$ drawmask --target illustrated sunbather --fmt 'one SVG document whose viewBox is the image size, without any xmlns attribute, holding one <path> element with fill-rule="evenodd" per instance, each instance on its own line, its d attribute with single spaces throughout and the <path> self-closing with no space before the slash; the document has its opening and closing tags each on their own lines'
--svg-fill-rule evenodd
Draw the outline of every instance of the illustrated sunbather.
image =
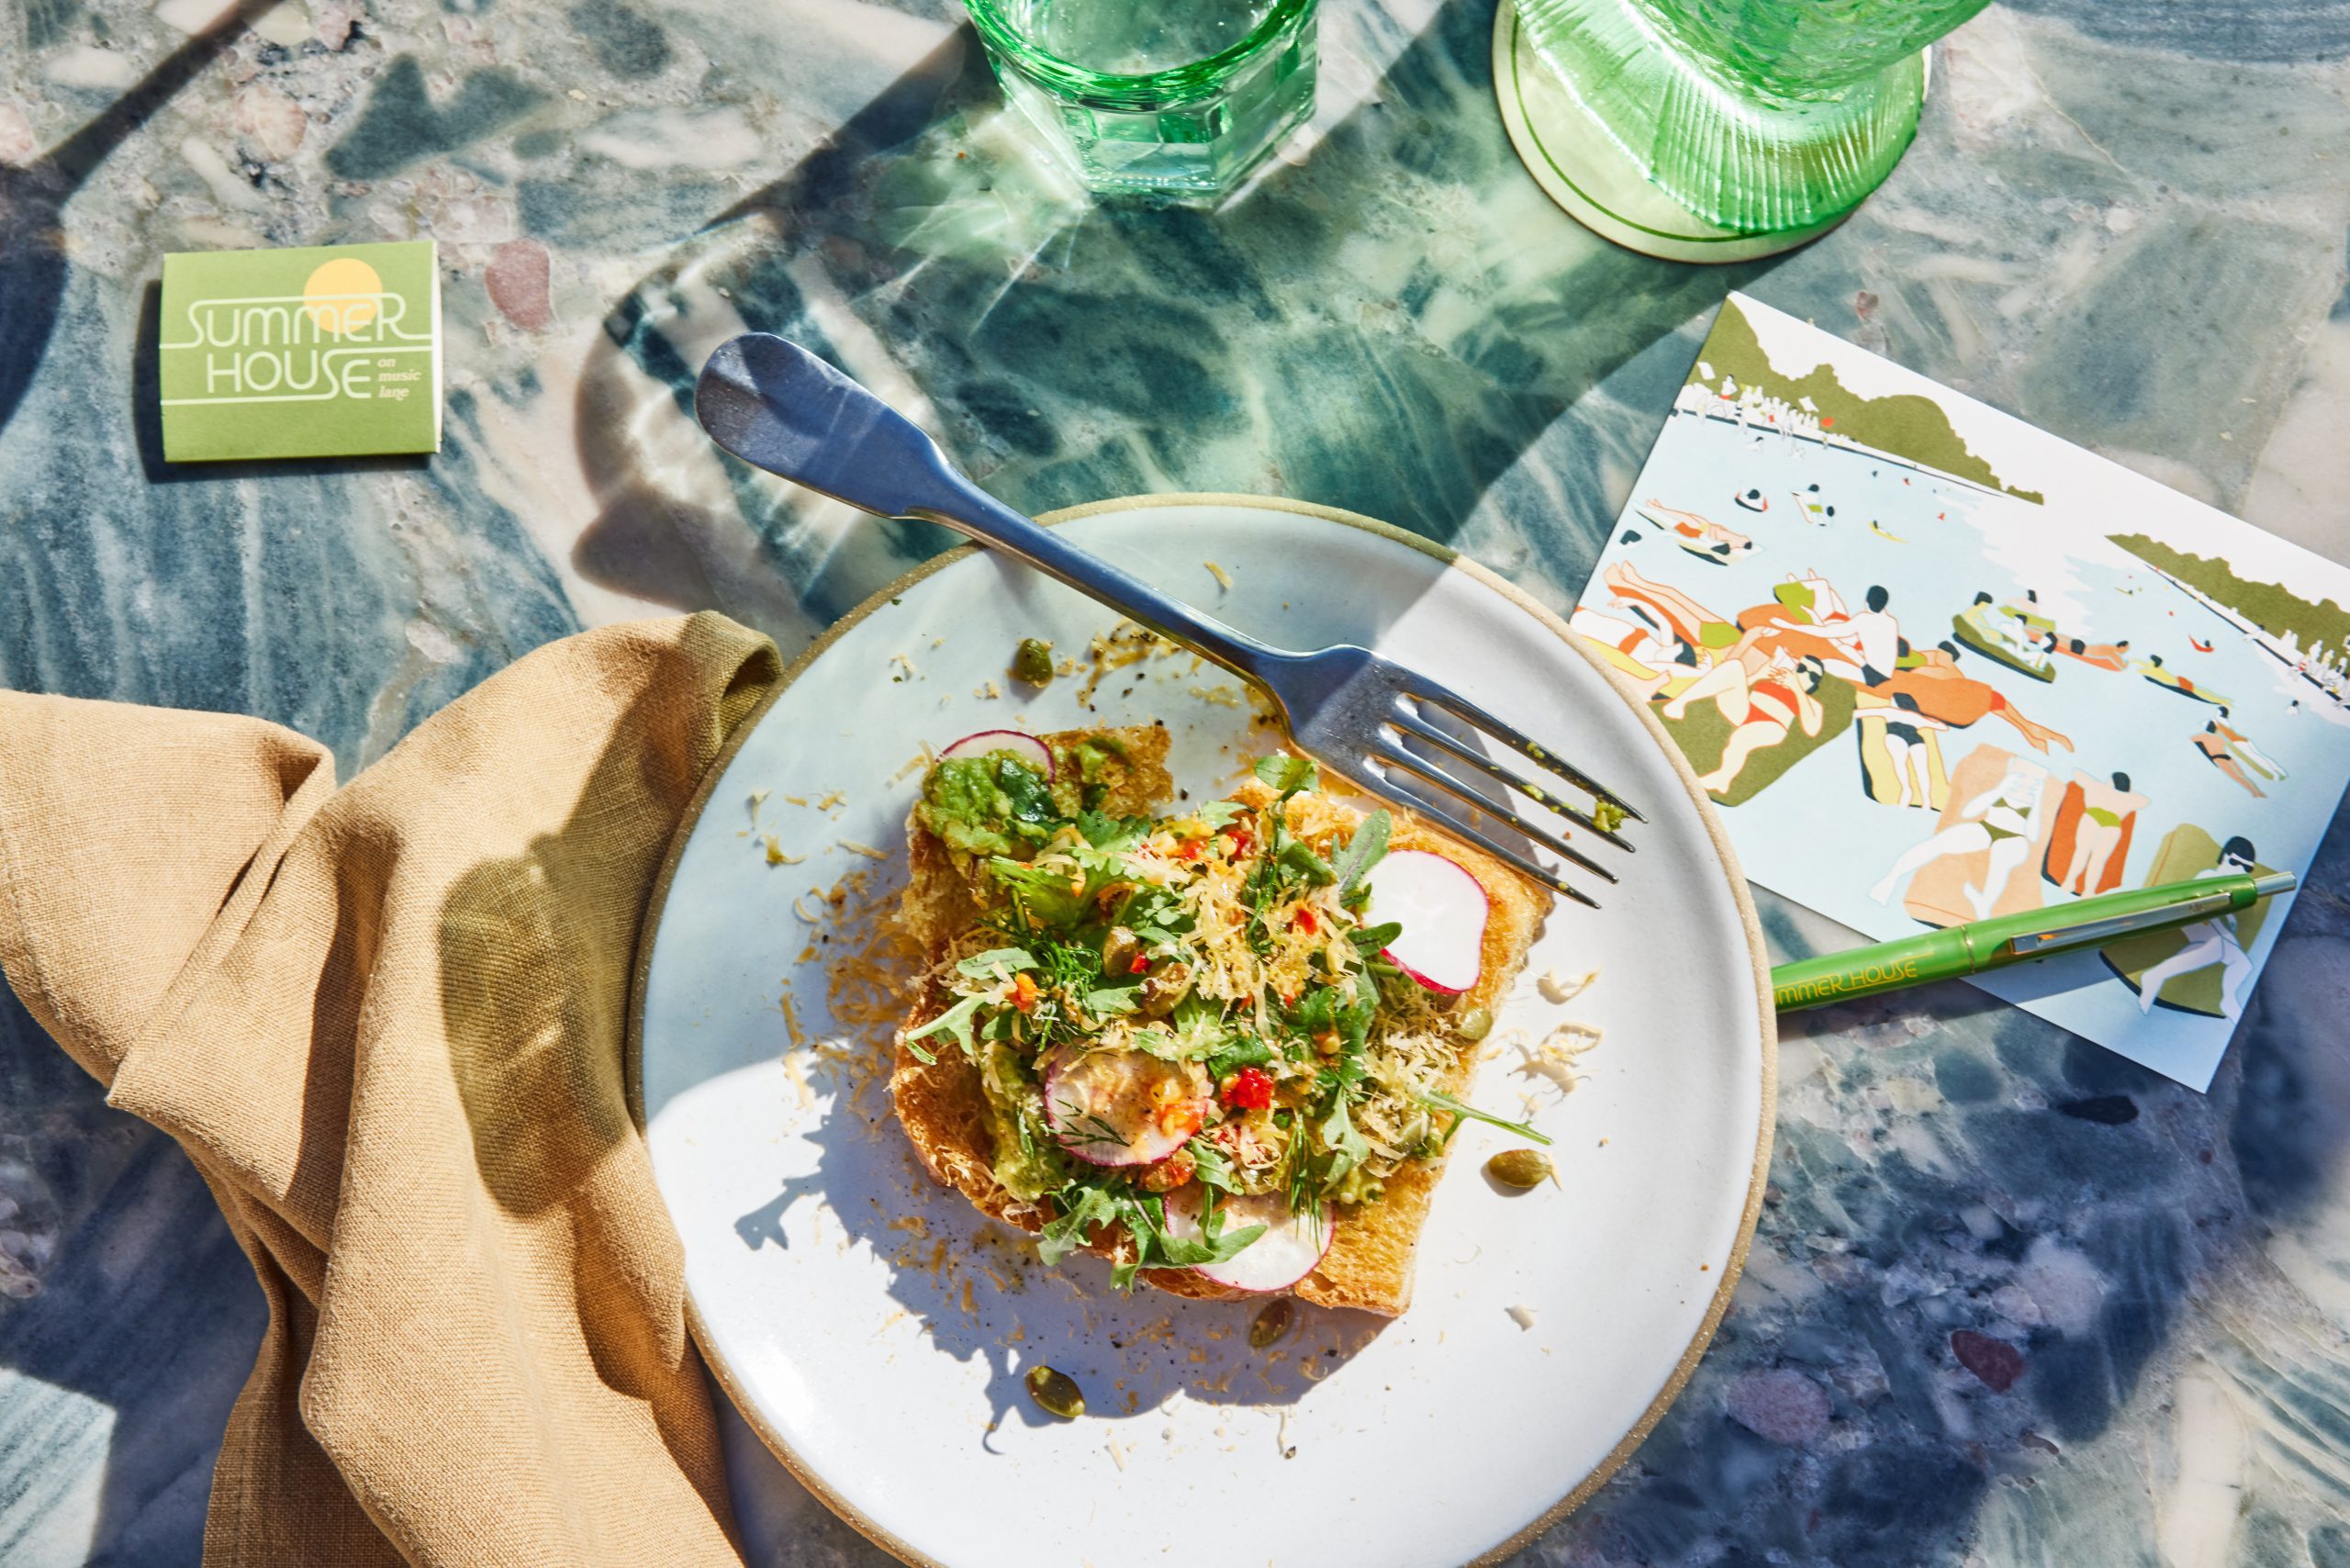
<svg viewBox="0 0 2350 1568">
<path fill-rule="evenodd" d="M 2187 946 L 2176 954 L 2144 971 L 2140 980 L 2138 1000 L 2142 1013 L 2150 1013 L 2165 985 L 2171 980 L 2218 964 L 2221 966 L 2220 999 L 2222 1018 L 2232 1021 L 2241 1014 L 2238 989 L 2252 966 L 2240 939 L 2239 913 L 2233 913 L 2181 928 Z M 2216 866 L 2197 875 L 2197 879 L 2253 872 L 2257 858 L 2251 841 L 2239 835 L 2229 838 Z"/>
<path fill-rule="evenodd" d="M 1710 794 L 1726 795 L 1754 752 L 1784 743 L 1798 723 L 1807 736 L 1818 735 L 1825 714 L 1815 695 L 1823 677 L 1817 660 L 1790 658 L 1785 652 L 1764 654 L 1754 633 L 1740 643 L 1739 653 L 1710 668 L 1662 711 L 1669 720 L 1684 719 L 1691 703 L 1711 698 L 1723 719 L 1733 726 L 1716 767 L 1697 780 Z"/>
<path fill-rule="evenodd" d="M 2210 731 L 2228 742 L 2233 754 L 2263 777 L 2274 781 L 2281 780 L 2288 777 L 2287 770 L 2265 752 L 2246 734 L 2231 725 L 2229 708 L 2221 707 L 2219 711 L 2219 719 L 2209 725 Z"/>
<path fill-rule="evenodd" d="M 1638 677 L 1626 672 L 1644 699 L 1652 699 L 1673 678 L 1685 668 L 1676 662 L 1676 652 L 1648 626 L 1579 607 L 1569 616 L 1570 628 L 1593 642 L 1617 652 L 1646 673 Z"/>
<path fill-rule="evenodd" d="M 2133 661 L 2131 667 L 2150 682 L 2165 689 L 2193 699 L 2216 705 L 2225 705 L 2230 699 L 2201 686 L 2190 678 L 2178 674 L 2165 666 L 2161 655 L 2155 655 L 2143 661 Z"/>
<path fill-rule="evenodd" d="M 2125 670 L 2130 663 L 2128 653 L 2130 643 L 2126 638 L 2112 644 L 2089 644 L 2079 638 L 2059 639 L 2053 650 L 2098 667 L 2114 671 Z"/>
<path fill-rule="evenodd" d="M 2043 769 L 2021 758 L 2012 758 L 1999 782 L 1960 808 L 1960 820 L 1903 853 L 1869 895 L 1879 903 L 1887 903 L 1899 881 L 1947 856 L 1990 852 L 1981 885 L 1966 884 L 1962 890 L 1978 918 L 1987 918 L 2010 877 L 2025 861 L 2038 834 L 2036 816 L 2049 776 Z"/>
<path fill-rule="evenodd" d="M 1683 550 L 1716 564 L 1725 563 L 1734 555 L 1751 553 L 1754 548 L 1753 541 L 1696 513 L 1669 507 L 1652 498 L 1633 509 L 1651 525 L 1670 534 Z"/>
<path fill-rule="evenodd" d="M 1904 716 L 1897 719 L 1888 718 L 1885 724 L 1885 741 L 1899 791 L 1895 804 L 1901 807 L 1927 806 L 1932 803 L 1931 763 L 1933 755 L 1926 745 L 1923 731 L 1945 730 L 1949 727 L 1911 709 L 1903 709 Z"/>
<path fill-rule="evenodd" d="M 1912 654 L 1918 664 L 1895 672 L 1874 689 L 1895 701 L 1953 728 L 1968 728 L 1988 713 L 2015 727 L 2035 749 L 2045 752 L 2052 742 L 2069 751 L 2074 748 L 2066 736 L 2023 716 L 1998 689 L 1960 673 L 1955 652 L 1944 645 Z"/>
<path fill-rule="evenodd" d="M 2219 770 L 2255 798 L 2265 798 L 2266 793 L 2245 772 L 2228 739 L 2220 734 L 2220 725 L 2216 722 L 2207 724 L 2205 731 L 2190 736 L 2190 743 Z"/>
<path fill-rule="evenodd" d="M 2056 643 L 2054 633 L 2031 625 L 2025 612 L 2011 605 L 1995 604 L 1990 594 L 1978 592 L 1964 618 L 2019 661 L 2034 669 L 2045 668 L 2050 663 L 2050 652 Z"/>
<path fill-rule="evenodd" d="M 1886 610 L 1890 596 L 1883 586 L 1872 586 L 1865 594 L 1866 610 L 1851 613 L 1830 584 L 1815 574 L 1801 578 L 1792 576 L 1774 589 L 1774 603 L 1751 607 L 1738 615 L 1739 626 L 1747 631 L 1764 630 L 1773 633 L 1776 647 L 1797 658 L 1813 657 L 1819 661 L 1825 672 L 1859 686 L 1873 685 L 1896 667 L 1901 638 L 1898 620 Z"/>
<path fill-rule="evenodd" d="M 1701 667 L 1718 661 L 1740 640 L 1741 631 L 1735 623 L 1715 613 L 1675 588 L 1645 577 L 1626 562 L 1618 561 L 1606 567 L 1602 577 L 1615 599 L 1641 609 L 1689 649 Z"/>
<path fill-rule="evenodd" d="M 2075 830 L 2074 853 L 2059 885 L 2079 895 L 2099 887 L 2113 852 L 2121 845 L 2125 819 L 2149 803 L 2145 798 L 2132 793 L 2130 777 L 2118 770 L 2111 775 L 2109 789 L 2083 775 L 2076 775 L 2074 782 L 2083 790 L 2083 812 Z"/>
</svg>

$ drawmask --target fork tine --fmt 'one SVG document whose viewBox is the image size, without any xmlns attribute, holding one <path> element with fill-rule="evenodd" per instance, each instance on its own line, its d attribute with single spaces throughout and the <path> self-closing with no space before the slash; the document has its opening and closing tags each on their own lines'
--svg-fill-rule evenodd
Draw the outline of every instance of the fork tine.
<svg viewBox="0 0 2350 1568">
<path fill-rule="evenodd" d="M 1441 827 L 1482 850 L 1491 853 L 1524 876 L 1595 910 L 1600 908 L 1595 900 L 1565 881 L 1559 874 L 1539 865 L 1463 824 L 1439 804 L 1405 790 L 1367 767 L 1346 774 L 1348 781 L 1417 816 L 1435 820 Z"/>
<path fill-rule="evenodd" d="M 1402 767 L 1472 808 L 1511 827 L 1534 843 L 1611 883 L 1617 882 L 1617 877 L 1539 825 L 1529 822 L 1505 805 L 1483 799 L 1441 770 L 1399 749 L 1380 747 L 1370 754 L 1383 765 Z"/>
<path fill-rule="evenodd" d="M 1567 881 L 1558 872 L 1539 864 L 1494 840 L 1462 821 L 1447 803 L 1406 791 L 1382 778 L 1366 786 L 1374 793 L 1424 819 L 1431 819 L 1447 831 L 1474 847 L 1499 859 L 1522 875 L 1564 897 L 1595 910 L 1601 908 L 1595 899 Z"/>
<path fill-rule="evenodd" d="M 1508 865 L 1516 873 L 1586 907 L 1600 907 L 1597 901 L 1545 865 L 1536 865 L 1505 844 L 1496 844 L 1474 828 L 1465 824 L 1440 803 L 1402 789 L 1383 775 L 1360 766 L 1360 758 L 1353 768 L 1342 768 L 1348 783 L 1422 818 L 1430 818 L 1446 831 Z"/>
<path fill-rule="evenodd" d="M 1645 822 L 1645 816 L 1621 798 L 1490 712 L 1433 681 L 1416 681 L 1410 694 L 1419 702 L 1434 704 L 1472 727 L 1482 731 L 1539 767 L 1543 767 L 1622 811 L 1631 820 Z"/>
<path fill-rule="evenodd" d="M 1615 846 L 1632 854 L 1638 847 L 1583 813 L 1559 801 L 1554 795 L 1528 782 L 1428 722 L 1400 710 L 1391 721 L 1399 731 L 1429 743 Z"/>
</svg>

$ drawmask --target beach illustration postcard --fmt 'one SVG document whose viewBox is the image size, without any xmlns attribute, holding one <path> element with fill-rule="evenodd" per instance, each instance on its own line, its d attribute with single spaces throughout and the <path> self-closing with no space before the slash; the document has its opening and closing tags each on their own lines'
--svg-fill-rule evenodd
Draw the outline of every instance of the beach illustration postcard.
<svg viewBox="0 0 2350 1568">
<path fill-rule="evenodd" d="M 1746 873 L 1755 881 L 1878 939 L 2234 868 L 2306 872 L 2350 774 L 2350 571 L 1740 295 L 1723 307 L 1571 624 L 1645 695 L 1722 812 Z M 2220 919 L 1980 977 L 1975 983 L 2190 1086 L 2206 1089 L 2282 925 L 2289 895 Z"/>
</svg>

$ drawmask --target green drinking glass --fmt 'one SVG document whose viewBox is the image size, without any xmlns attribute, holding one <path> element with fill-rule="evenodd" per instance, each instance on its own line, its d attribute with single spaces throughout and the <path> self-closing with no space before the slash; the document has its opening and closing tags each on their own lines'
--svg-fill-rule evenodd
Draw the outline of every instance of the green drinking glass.
<svg viewBox="0 0 2350 1568">
<path fill-rule="evenodd" d="M 1722 230 L 1755 234 L 1815 229 L 1848 212 L 1887 175 L 1914 136 L 1926 84 L 1925 47 L 1982 9 L 1988 0 L 1516 0 L 1518 27 L 1594 129 L 1628 157 L 1643 176 L 1691 214 Z"/>
<path fill-rule="evenodd" d="M 1195 200 L 1225 194 L 1313 112 L 1316 76 L 1316 0 L 965 0 L 1003 93 L 1091 189 L 1099 192 Z"/>
</svg>

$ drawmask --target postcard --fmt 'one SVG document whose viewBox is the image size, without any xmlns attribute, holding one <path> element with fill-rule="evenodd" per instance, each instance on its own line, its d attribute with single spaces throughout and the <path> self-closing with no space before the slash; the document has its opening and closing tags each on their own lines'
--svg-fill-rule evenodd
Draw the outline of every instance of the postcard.
<svg viewBox="0 0 2350 1568">
<path fill-rule="evenodd" d="M 1744 297 L 1732 294 L 1707 338 L 1571 624 L 1646 696 L 1721 812 L 1751 879 L 1877 939 L 2231 869 L 2307 871 L 2350 773 L 2350 571 Z M 2207 1088 L 2282 924 L 2289 894 L 2234 915 L 1979 977 L 1983 988 L 2198 1090 Z"/>
</svg>

